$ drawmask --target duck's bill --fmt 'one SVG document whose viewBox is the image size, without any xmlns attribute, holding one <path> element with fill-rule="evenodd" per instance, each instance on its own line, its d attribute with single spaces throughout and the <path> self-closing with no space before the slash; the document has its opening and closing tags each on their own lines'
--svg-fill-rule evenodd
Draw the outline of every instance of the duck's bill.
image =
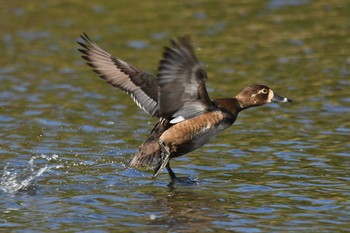
<svg viewBox="0 0 350 233">
<path fill-rule="evenodd" d="M 278 95 L 279 94 L 274 93 L 274 95 L 272 99 L 270 100 L 273 102 L 292 102 L 292 100 Z"/>
</svg>

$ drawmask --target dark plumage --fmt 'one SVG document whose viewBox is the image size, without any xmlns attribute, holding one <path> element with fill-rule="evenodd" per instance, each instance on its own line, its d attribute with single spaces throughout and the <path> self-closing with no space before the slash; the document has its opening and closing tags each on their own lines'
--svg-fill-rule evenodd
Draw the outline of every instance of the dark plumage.
<svg viewBox="0 0 350 233">
<path fill-rule="evenodd" d="M 201 68 L 193 50 L 189 37 L 182 37 L 177 41 L 172 40 L 170 47 L 166 47 L 159 65 L 157 78 L 109 54 L 95 44 L 85 33 L 81 37 L 83 41 L 77 41 L 82 47 L 79 51 L 83 53 L 83 57 L 98 75 L 112 85 L 131 95 L 136 104 L 146 112 L 159 119 L 148 138 L 139 148 L 130 162 L 130 167 L 136 167 L 144 165 L 157 164 L 154 170 L 154 178 L 166 167 L 172 180 L 177 178 L 170 167 L 170 159 L 183 155 L 201 147 L 219 133 L 234 123 L 239 112 L 250 107 L 259 106 L 271 102 L 291 102 L 291 100 L 278 95 L 265 85 L 254 85 L 245 88 L 233 98 L 224 98 L 211 100 L 208 95 L 205 84 L 207 77 L 206 72 Z"/>
</svg>

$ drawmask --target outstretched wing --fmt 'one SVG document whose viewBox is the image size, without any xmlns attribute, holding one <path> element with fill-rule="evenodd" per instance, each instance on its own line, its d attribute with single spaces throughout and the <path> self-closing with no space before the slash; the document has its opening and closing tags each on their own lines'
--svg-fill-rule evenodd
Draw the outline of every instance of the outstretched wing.
<svg viewBox="0 0 350 233">
<path fill-rule="evenodd" d="M 163 58 L 160 63 L 158 73 L 159 78 L 158 81 L 160 90 L 158 100 L 160 116 L 165 118 L 174 119 L 170 122 L 175 123 L 182 120 L 194 117 L 208 110 L 213 104 L 210 100 L 206 89 L 205 82 L 207 78 L 206 72 L 201 68 L 192 48 L 190 38 L 188 37 L 181 37 L 178 42 L 171 40 L 171 47 L 166 47 L 163 56 Z"/>
<path fill-rule="evenodd" d="M 81 56 L 86 60 L 88 65 L 92 67 L 94 72 L 96 72 L 99 76 L 107 81 L 111 85 L 119 88 L 125 92 L 130 94 L 136 104 L 142 109 L 153 116 L 159 116 L 158 97 L 158 80 L 153 76 L 144 72 L 136 67 L 129 64 L 118 58 L 114 57 L 99 47 L 85 34 L 81 36 L 83 42 L 78 42 L 83 48 L 77 49 L 85 55 Z"/>
</svg>

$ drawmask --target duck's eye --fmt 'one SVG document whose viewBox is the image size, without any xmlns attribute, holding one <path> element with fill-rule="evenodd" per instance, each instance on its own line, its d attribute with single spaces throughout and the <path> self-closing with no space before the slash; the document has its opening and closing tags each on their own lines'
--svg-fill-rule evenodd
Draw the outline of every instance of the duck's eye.
<svg viewBox="0 0 350 233">
<path fill-rule="evenodd" d="M 262 89 L 262 93 L 265 94 L 269 93 L 268 92 L 268 90 L 266 89 Z"/>
</svg>

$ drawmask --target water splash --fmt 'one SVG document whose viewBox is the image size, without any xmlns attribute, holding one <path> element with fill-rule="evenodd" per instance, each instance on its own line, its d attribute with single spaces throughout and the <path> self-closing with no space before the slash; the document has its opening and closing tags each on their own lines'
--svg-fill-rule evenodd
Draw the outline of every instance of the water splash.
<svg viewBox="0 0 350 233">
<path fill-rule="evenodd" d="M 8 164 L 5 166 L 3 174 L 0 180 L 0 190 L 7 193 L 15 193 L 19 191 L 24 191 L 29 190 L 34 188 L 36 179 L 42 175 L 45 171 L 49 171 L 53 168 L 58 168 L 63 166 L 59 165 L 49 165 L 49 161 L 58 159 L 58 155 L 45 155 L 43 154 L 41 155 L 32 156 L 32 157 L 29 161 L 26 168 L 22 170 L 18 171 L 18 169 L 10 169 Z M 44 162 L 34 162 L 44 159 Z"/>
</svg>

